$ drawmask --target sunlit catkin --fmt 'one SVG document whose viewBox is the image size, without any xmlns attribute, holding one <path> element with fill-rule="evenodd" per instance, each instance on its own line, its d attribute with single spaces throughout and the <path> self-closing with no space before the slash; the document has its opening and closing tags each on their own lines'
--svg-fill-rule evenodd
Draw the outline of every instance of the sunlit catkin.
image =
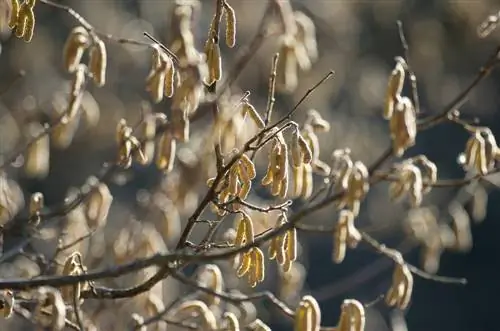
<svg viewBox="0 0 500 331">
<path fill-rule="evenodd" d="M 383 118 L 388 120 L 392 117 L 396 101 L 400 95 L 403 87 L 405 76 L 405 63 L 404 58 L 398 57 L 395 67 L 391 73 L 389 79 L 385 98 L 383 114 Z"/>
<path fill-rule="evenodd" d="M 225 329 L 229 331 L 240 331 L 240 324 L 238 319 L 234 312 L 225 312 L 223 315 L 223 320 L 225 324 Z"/>
<path fill-rule="evenodd" d="M 205 46 L 206 63 L 207 63 L 209 74 L 206 84 L 211 85 L 216 81 L 220 80 L 222 71 L 222 60 L 220 52 L 220 48 L 219 44 L 214 41 L 214 38 L 209 38 L 206 43 Z"/>
<path fill-rule="evenodd" d="M 158 169 L 163 171 L 167 173 L 173 170 L 174 163 L 176 151 L 176 140 L 174 139 L 169 131 L 165 131 L 162 135 L 159 142 L 157 150 L 156 159 L 156 164 Z"/>
<path fill-rule="evenodd" d="M 107 218 L 113 199 L 113 197 L 108 187 L 105 183 L 99 181 L 94 177 L 90 177 L 87 183 L 92 191 L 91 192 L 87 201 L 87 223 L 91 229 L 95 229 L 103 227 L 106 223 Z"/>
<path fill-rule="evenodd" d="M 106 44 L 99 38 L 94 35 L 94 39 L 90 49 L 89 60 L 89 70 L 92 75 L 92 78 L 97 87 L 101 87 L 105 85 L 106 79 L 107 57 Z"/>
<path fill-rule="evenodd" d="M 224 12 L 226 23 L 226 32 L 225 37 L 226 45 L 231 48 L 234 47 L 236 39 L 236 15 L 234 10 L 229 4 L 226 0 L 225 0 L 223 4 L 224 8 Z"/>
<path fill-rule="evenodd" d="M 16 27 L 15 28 L 15 33 L 17 38 L 23 38 L 25 42 L 30 42 L 33 36 L 34 32 L 35 20 L 34 7 L 36 3 L 36 0 L 26 0 L 20 5 L 19 10 Z"/>
<path fill-rule="evenodd" d="M 350 325 L 348 330 L 357 331 L 364 331 L 366 322 L 365 311 L 364 307 L 359 301 L 352 299 L 345 299 L 342 305 L 342 310 L 344 310 L 348 313 L 346 315 L 350 323 L 348 324 Z M 342 329 L 338 331 L 343 331 Z"/>
<path fill-rule="evenodd" d="M 245 100 L 242 105 L 242 111 L 244 115 L 248 115 L 250 118 L 255 124 L 259 129 L 264 129 L 265 126 L 265 122 L 252 104 L 250 104 L 248 100 Z"/>
<path fill-rule="evenodd" d="M 20 7 L 19 0 L 11 0 L 11 14 L 10 16 L 8 26 L 9 24 L 9 28 L 13 29 L 16 27 L 18 20 Z"/>
<path fill-rule="evenodd" d="M 63 55 L 64 61 L 64 67 L 69 73 L 73 73 L 76 69 L 76 68 L 80 63 L 83 55 L 85 51 L 90 45 L 90 37 L 88 32 L 83 26 L 74 27 L 66 40 L 64 47 Z"/>
<path fill-rule="evenodd" d="M 174 316 L 174 317 L 183 316 L 191 316 L 196 315 L 202 317 L 202 325 L 199 326 L 204 330 L 211 331 L 217 329 L 217 321 L 214 314 L 207 305 L 203 302 L 199 300 L 189 300 L 183 302 L 176 307 L 170 310 L 167 316 L 169 317 Z"/>
<path fill-rule="evenodd" d="M 392 279 L 392 284 L 385 296 L 385 300 L 388 306 L 395 306 L 403 310 L 407 308 L 410 301 L 413 289 L 413 276 L 411 272 L 400 255 L 398 257 L 393 274 Z"/>
</svg>

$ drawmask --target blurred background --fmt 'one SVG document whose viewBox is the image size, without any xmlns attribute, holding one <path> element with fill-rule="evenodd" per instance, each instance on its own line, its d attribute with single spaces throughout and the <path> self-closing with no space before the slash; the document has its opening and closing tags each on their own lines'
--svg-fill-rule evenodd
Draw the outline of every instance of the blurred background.
<svg viewBox="0 0 500 331">
<path fill-rule="evenodd" d="M 483 39 L 477 36 L 477 26 L 488 16 L 500 10 L 498 2 L 491 0 L 476 1 L 444 0 L 429 1 L 393 0 L 358 1 L 336 0 L 293 0 L 290 4 L 315 22 L 319 56 L 310 71 L 300 73 L 298 86 L 293 94 L 278 93 L 276 104 L 276 118 L 290 109 L 308 89 L 331 69 L 335 71 L 335 77 L 324 84 L 302 105 L 294 120 L 304 121 L 306 109 L 315 108 L 331 123 L 331 131 L 320 136 L 321 158 L 327 162 L 333 149 L 350 147 L 354 157 L 370 165 L 390 144 L 387 123 L 381 116 L 387 80 L 395 63 L 394 58 L 403 54 L 396 21 L 402 20 L 410 51 L 410 63 L 417 77 L 422 117 L 438 113 L 472 81 L 481 66 L 500 43 L 500 29 Z M 409 311 L 401 312 L 386 308 L 382 300 L 367 309 L 367 331 L 424 331 L 496 330 L 498 323 L 495 300 L 500 294 L 500 271 L 499 210 L 500 196 L 493 176 L 483 187 L 489 192 L 486 217 L 469 202 L 474 196 L 469 188 L 434 189 L 425 199 L 424 206 L 433 208 L 441 221 L 448 217 L 450 203 L 458 198 L 469 213 L 475 213 L 477 221 L 472 223 L 473 247 L 467 252 L 443 252 L 438 275 L 468 278 L 467 286 L 443 284 L 415 277 L 414 295 Z M 26 197 L 35 192 L 43 192 L 47 206 L 59 203 L 67 196 L 69 188 L 82 186 L 90 175 L 99 175 L 102 163 L 113 161 L 116 149 L 114 128 L 121 117 L 132 123 L 138 121 L 144 102 L 152 102 L 145 89 L 145 80 L 150 68 L 151 52 L 144 47 L 106 42 L 108 53 L 107 84 L 102 88 L 90 86 L 83 105 L 99 116 L 98 122 L 87 119 L 79 128 L 69 148 L 50 148 L 50 166 L 47 175 L 32 179 L 23 172 L 22 157 L 5 169 L 9 178 L 16 181 Z M 39 3 L 36 8 L 36 26 L 33 41 L 27 44 L 11 35 L 8 29 L 2 30 L 0 62 L 0 109 L 0 157 L 6 159 L 23 143 L 25 126 L 32 121 L 47 122 L 64 102 L 71 76 L 63 70 L 62 48 L 69 32 L 78 23 L 67 12 Z M 122 227 L 148 223 L 157 225 L 166 217 L 179 217 L 180 224 L 161 233 L 164 241 L 162 249 L 172 248 L 179 230 L 196 205 L 206 178 L 190 185 L 177 215 L 166 215 L 151 207 L 150 201 L 175 202 L 171 195 L 185 183 L 193 155 L 203 142 L 203 135 L 197 138 L 195 130 L 204 130 L 209 122 L 208 118 L 193 126 L 191 142 L 179 147 L 179 168 L 165 177 L 153 167 L 136 166 L 115 176 L 109 185 L 114 198 L 106 226 L 81 248 L 91 268 L 109 265 L 114 261 L 107 258 Z M 323 325 L 333 326 L 337 323 L 342 300 L 354 297 L 364 303 L 371 302 L 386 291 L 391 281 L 392 263 L 365 245 L 348 252 L 346 260 L 338 266 L 331 261 L 331 235 L 300 233 L 301 251 L 299 273 L 305 270 L 303 286 L 297 294 L 311 293 L 321 302 Z M 100 32 L 119 37 L 145 41 L 142 32 L 147 31 L 164 42 L 168 41 L 173 0 L 71 0 L 59 2 L 72 7 Z M 363 207 L 357 225 L 388 245 L 403 250 L 410 262 L 421 266 L 419 246 L 404 231 L 409 208 L 404 204 L 389 203 L 386 184 L 373 187 Z M 438 165 L 441 179 L 462 178 L 465 174 L 456 160 L 469 135 L 458 125 L 443 124 L 418 135 L 417 146 L 409 150 L 409 155 L 424 154 Z M 265 107 L 271 59 L 278 48 L 275 38 L 268 38 L 233 85 L 233 91 L 251 91 L 251 101 L 261 113 Z M 497 135 L 500 131 L 500 74 L 497 68 L 471 94 L 461 110 L 465 119 L 471 120 L 477 117 Z M 222 47 L 223 75 L 232 67 L 239 52 L 254 36 L 267 5 L 265 0 L 229 0 L 237 15 L 237 39 L 235 49 Z M 214 1 L 203 0 L 193 31 L 197 48 L 202 51 L 214 9 Z M 267 305 L 259 305 L 259 316 L 276 331 L 291 329 L 288 320 Z M 166 303 L 187 290 L 168 280 L 160 292 Z M 328 207 L 307 220 L 312 224 L 333 224 L 336 215 Z M 280 278 L 272 277 L 275 264 L 270 264 L 267 280 L 261 287 L 280 292 Z M 49 254 L 55 244 L 47 240 L 32 248 Z M 150 107 L 155 111 L 169 114 L 169 99 Z M 264 202 L 270 196 L 258 187 L 253 198 Z M 20 238 L 4 238 L 4 253 Z M 267 165 L 264 156 L 258 163 L 259 177 L 264 173 Z M 90 312 L 102 309 L 96 304 L 86 303 Z M 117 311 L 106 316 L 110 321 L 121 317 Z M 114 285 L 124 285 L 134 281 L 130 279 Z M 228 285 L 237 286 L 236 280 L 228 280 Z M 410 95 L 409 85 L 402 94 Z M 297 298 L 287 298 L 293 305 Z M 24 77 L 16 77 L 22 69 Z M 102 330 L 112 330 L 102 324 Z"/>
</svg>

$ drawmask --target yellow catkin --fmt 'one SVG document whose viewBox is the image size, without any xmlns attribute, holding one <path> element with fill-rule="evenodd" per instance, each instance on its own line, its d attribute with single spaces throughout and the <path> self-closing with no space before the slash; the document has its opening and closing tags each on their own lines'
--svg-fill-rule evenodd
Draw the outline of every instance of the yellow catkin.
<svg viewBox="0 0 500 331">
<path fill-rule="evenodd" d="M 9 28 L 13 29 L 16 27 L 18 20 L 20 7 L 19 0 L 11 0 L 11 14 L 9 20 Z"/>
<path fill-rule="evenodd" d="M 65 43 L 63 53 L 64 63 L 64 67 L 69 73 L 73 73 L 77 67 L 80 63 L 85 50 L 89 46 L 90 42 L 90 37 L 88 32 L 85 28 L 81 26 L 77 26 L 72 30 Z"/>
<path fill-rule="evenodd" d="M 227 1 L 224 1 L 224 9 L 226 24 L 226 32 L 225 37 L 226 45 L 231 48 L 235 46 L 236 36 L 236 15 L 234 9 L 229 5 Z"/>
<path fill-rule="evenodd" d="M 176 145 L 177 147 L 176 141 L 169 132 L 165 132 L 161 137 L 157 151 L 156 160 L 156 164 L 158 169 L 163 171 L 167 173 L 172 171 L 173 169 L 176 151 Z"/>
</svg>

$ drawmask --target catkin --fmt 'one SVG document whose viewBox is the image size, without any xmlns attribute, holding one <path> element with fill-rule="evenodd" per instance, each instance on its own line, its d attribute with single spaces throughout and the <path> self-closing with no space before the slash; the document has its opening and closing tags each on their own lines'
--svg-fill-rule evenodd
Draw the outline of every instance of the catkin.
<svg viewBox="0 0 500 331">
<path fill-rule="evenodd" d="M 76 72 L 75 71 L 80 62 L 85 51 L 90 44 L 90 37 L 88 32 L 85 28 L 81 26 L 77 26 L 72 30 L 65 43 L 63 52 L 64 64 L 64 68 L 70 73 Z"/>
<path fill-rule="evenodd" d="M 396 100 L 399 97 L 403 87 L 405 76 L 405 70 L 404 65 L 405 63 L 403 59 L 399 57 L 394 69 L 393 70 L 390 75 L 386 92 L 385 101 L 384 105 L 383 118 L 387 120 L 391 119 L 394 109 Z"/>
<path fill-rule="evenodd" d="M 107 53 L 105 43 L 101 39 L 94 36 L 94 40 L 92 45 L 90 49 L 89 60 L 89 70 L 92 75 L 92 78 L 96 85 L 96 86 L 101 87 L 105 85 L 106 79 L 107 57 Z"/>
<path fill-rule="evenodd" d="M 234 9 L 229 5 L 227 1 L 224 1 L 224 11 L 226 23 L 226 32 L 225 37 L 226 45 L 231 48 L 234 47 L 236 39 L 236 15 Z"/>
<path fill-rule="evenodd" d="M 18 20 L 20 7 L 19 0 L 11 0 L 11 14 L 9 20 L 9 28 L 13 29 L 16 27 Z"/>
</svg>

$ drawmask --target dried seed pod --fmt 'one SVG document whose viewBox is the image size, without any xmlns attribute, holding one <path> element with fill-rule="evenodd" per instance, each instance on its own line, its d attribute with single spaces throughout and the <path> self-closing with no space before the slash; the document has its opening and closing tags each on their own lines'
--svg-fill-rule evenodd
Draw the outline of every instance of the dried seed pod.
<svg viewBox="0 0 500 331">
<path fill-rule="evenodd" d="M 384 105 L 383 118 L 387 120 L 391 119 L 394 111 L 396 101 L 399 97 L 403 87 L 405 76 L 405 63 L 404 58 L 398 57 L 395 67 L 391 73 L 389 77 L 388 85 L 387 87 Z"/>
<path fill-rule="evenodd" d="M 55 331 L 62 331 L 65 325 L 66 311 L 66 307 L 60 293 L 55 288 L 45 286 L 38 288 L 36 296 L 37 300 L 37 306 L 35 310 L 35 319 L 44 327 L 49 327 Z M 49 314 L 45 316 L 44 311 Z"/>
<path fill-rule="evenodd" d="M 34 140 L 26 150 L 25 157 L 24 169 L 27 175 L 31 177 L 42 178 L 46 177 L 48 175 L 50 163 L 50 143 L 48 134 L 46 134 L 44 126 L 36 122 L 33 122 L 28 125 L 27 129 L 29 138 Z"/>
<path fill-rule="evenodd" d="M 156 160 L 156 164 L 159 170 L 161 170 L 167 173 L 172 171 L 173 169 L 176 151 L 176 140 L 174 139 L 169 131 L 165 131 L 161 136 L 157 150 Z"/>
<path fill-rule="evenodd" d="M 11 11 L 8 26 L 10 27 L 9 28 L 13 29 L 16 27 L 18 20 L 20 7 L 19 0 L 11 0 Z"/>
<path fill-rule="evenodd" d="M 44 197 L 42 193 L 38 192 L 36 192 L 31 195 L 29 207 L 29 214 L 30 219 L 34 224 L 38 224 L 40 221 L 40 214 L 44 206 Z"/>
<path fill-rule="evenodd" d="M 391 138 L 393 142 L 393 149 L 396 156 L 401 157 L 407 149 L 415 144 L 415 141 L 417 132 L 416 115 L 414 107 L 410 99 L 406 97 L 399 97 L 395 106 L 394 111 L 390 120 L 390 128 Z"/>
<path fill-rule="evenodd" d="M 92 75 L 92 78 L 96 85 L 96 86 L 101 87 L 105 85 L 106 79 L 107 57 L 106 44 L 99 38 L 93 35 L 93 43 L 90 49 L 89 60 L 89 70 Z"/>
<path fill-rule="evenodd" d="M 99 182 L 96 177 L 92 177 L 86 182 L 91 188 L 92 191 L 87 201 L 87 223 L 90 228 L 93 229 L 101 228 L 105 226 L 107 218 L 113 199 L 113 197 L 108 187 L 105 183 Z"/>
<path fill-rule="evenodd" d="M 227 329 L 229 331 L 239 331 L 240 329 L 240 324 L 238 319 L 236 315 L 232 312 L 224 312 L 223 317 L 224 322 L 225 320 L 225 329 Z"/>
<path fill-rule="evenodd" d="M 81 26 L 77 26 L 72 30 L 67 39 L 64 46 L 63 56 L 64 60 L 64 67 L 69 73 L 73 73 L 77 67 L 80 63 L 85 50 L 89 47 L 90 43 L 90 36 L 88 32 L 85 28 Z"/>
<path fill-rule="evenodd" d="M 0 314 L 1 314 L 3 318 L 7 319 L 11 317 L 13 312 L 13 308 L 15 303 L 14 293 L 10 290 L 2 290 L 0 293 Z"/>
<path fill-rule="evenodd" d="M 235 43 L 236 35 L 236 17 L 234 9 L 228 4 L 227 0 L 225 0 L 223 4 L 226 23 L 226 31 L 225 38 L 227 46 L 231 48 L 234 47 Z"/>
</svg>

